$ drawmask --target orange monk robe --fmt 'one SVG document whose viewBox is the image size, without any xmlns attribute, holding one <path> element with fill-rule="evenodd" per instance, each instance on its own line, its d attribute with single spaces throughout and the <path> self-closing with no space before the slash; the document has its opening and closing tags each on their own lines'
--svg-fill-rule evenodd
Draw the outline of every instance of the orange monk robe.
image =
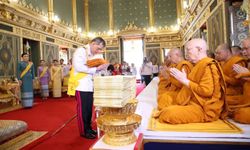
<svg viewBox="0 0 250 150">
<path fill-rule="evenodd" d="M 158 95 L 158 109 L 160 110 L 171 105 L 175 104 L 174 100 L 173 102 L 172 100 L 176 97 L 178 92 L 179 92 L 183 85 L 182 83 L 181 83 L 173 77 L 171 75 L 169 78 L 169 84 L 166 86 L 165 91 L 165 92 L 160 95 Z M 187 74 L 189 74 L 190 73 L 192 68 L 193 68 L 193 65 L 189 62 L 185 60 L 183 60 L 174 68 L 176 68 L 181 71 L 184 69 Z M 168 98 L 171 97 L 173 98 Z"/>
<path fill-rule="evenodd" d="M 241 95 L 233 96 L 229 97 L 234 100 L 234 104 L 229 105 L 229 109 L 231 114 L 231 117 L 236 121 L 242 123 L 250 124 L 250 72 L 249 73 L 240 74 L 235 77 L 240 78 L 245 81 L 244 85 L 243 86 L 243 94 Z M 250 70 L 250 68 L 249 67 L 249 72 Z"/>
<path fill-rule="evenodd" d="M 223 63 L 222 68 L 224 75 L 227 87 L 226 88 L 226 94 L 227 96 L 234 95 L 241 95 L 243 90 L 242 91 L 243 82 L 239 79 L 236 78 L 237 73 L 233 70 L 233 65 L 236 64 L 240 65 L 241 66 L 246 67 L 246 60 L 243 58 L 239 56 L 232 56 L 231 58 Z M 226 96 L 226 100 L 228 100 L 228 104 L 230 105 L 230 101 Z"/>
<path fill-rule="evenodd" d="M 188 76 L 189 81 L 190 79 L 189 87 L 183 86 L 177 96 L 174 100 L 178 105 L 174 105 L 167 107 L 160 111 L 159 116 L 159 121 L 162 122 L 174 124 L 195 123 L 209 122 L 214 121 L 220 118 L 225 118 L 227 114 L 227 105 L 225 99 L 225 88 L 226 88 L 222 70 L 218 63 L 214 60 L 210 58 L 204 58 L 197 63 L 193 68 Z"/>
</svg>

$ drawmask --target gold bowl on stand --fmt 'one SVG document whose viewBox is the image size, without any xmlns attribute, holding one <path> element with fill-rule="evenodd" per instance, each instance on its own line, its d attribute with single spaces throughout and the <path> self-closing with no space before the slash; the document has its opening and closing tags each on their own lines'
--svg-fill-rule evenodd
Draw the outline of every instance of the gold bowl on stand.
<svg viewBox="0 0 250 150">
<path fill-rule="evenodd" d="M 98 127 L 106 133 L 104 136 L 104 142 L 108 144 L 118 146 L 127 145 L 132 143 L 136 141 L 136 137 L 134 133 L 134 129 L 135 129 L 140 125 L 141 121 L 141 116 L 136 114 L 128 115 L 115 115 L 109 114 L 111 115 L 104 115 L 100 116 L 97 120 L 97 123 Z"/>
</svg>

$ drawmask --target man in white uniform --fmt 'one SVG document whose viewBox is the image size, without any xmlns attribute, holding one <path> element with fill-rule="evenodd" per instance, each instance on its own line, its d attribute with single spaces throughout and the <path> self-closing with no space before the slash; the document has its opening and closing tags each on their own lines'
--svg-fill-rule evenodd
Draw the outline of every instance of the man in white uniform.
<svg viewBox="0 0 250 150">
<path fill-rule="evenodd" d="M 95 37 L 87 46 L 83 48 L 78 48 L 75 52 L 73 56 L 73 62 L 74 74 L 77 75 L 77 74 L 81 76 L 82 77 L 78 80 L 78 84 L 76 87 L 76 92 L 75 94 L 77 102 L 77 113 L 78 125 L 80 133 L 81 136 L 89 139 L 93 139 L 96 138 L 96 131 L 92 129 L 91 124 L 92 113 L 93 103 L 93 75 L 98 71 L 100 71 L 107 68 L 108 64 L 101 65 L 97 67 L 94 67 L 90 68 L 86 65 L 88 60 L 99 55 L 99 57 L 103 50 L 106 45 L 105 41 L 100 37 Z"/>
</svg>

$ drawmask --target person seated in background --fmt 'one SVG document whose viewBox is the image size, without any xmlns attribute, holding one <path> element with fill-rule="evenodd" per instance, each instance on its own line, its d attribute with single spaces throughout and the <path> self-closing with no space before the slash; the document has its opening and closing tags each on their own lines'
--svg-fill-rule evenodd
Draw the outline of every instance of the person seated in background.
<svg viewBox="0 0 250 150">
<path fill-rule="evenodd" d="M 120 66 L 120 64 L 116 63 L 114 65 L 114 72 L 113 70 L 112 75 L 121 75 Z"/>
<path fill-rule="evenodd" d="M 231 97 L 233 104 L 232 102 L 229 106 L 230 113 L 230 117 L 232 117 L 232 119 L 238 122 L 243 123 L 250 124 L 250 81 L 250 66 L 248 63 L 248 68 L 246 67 L 244 67 L 238 64 L 234 64 L 233 66 L 233 70 L 237 73 L 236 78 L 242 79 L 241 80 L 245 83 L 241 86 L 243 87 L 243 91 L 242 95 L 233 96 Z M 248 38 L 242 41 L 242 47 L 243 53 L 246 58 L 250 59 L 250 38 Z"/>
<path fill-rule="evenodd" d="M 110 75 L 114 75 L 113 71 L 114 73 L 114 65 L 110 64 L 107 69 L 108 72 L 109 70 Z"/>
<path fill-rule="evenodd" d="M 222 68 L 225 79 L 226 85 L 226 100 L 229 106 L 229 110 L 230 110 L 230 106 L 234 106 L 236 99 L 235 101 L 235 96 L 242 95 L 243 89 L 243 84 L 242 80 L 236 78 L 237 73 L 233 70 L 233 65 L 236 64 L 237 64 L 243 67 L 246 67 L 246 60 L 242 57 L 237 55 L 233 55 L 228 44 L 220 44 L 215 51 L 216 53 L 216 59 L 221 62 L 222 62 L 221 68 Z"/>
<path fill-rule="evenodd" d="M 159 95 L 158 96 L 158 109 L 160 110 L 171 105 L 175 104 L 175 102 L 173 101 L 177 94 L 180 90 L 182 88 L 183 84 L 170 75 L 168 78 L 168 81 L 166 85 L 165 86 L 165 92 Z M 188 74 L 189 74 L 193 66 L 191 63 L 185 60 L 184 61 L 183 52 L 178 48 L 174 48 L 170 50 L 168 54 L 171 63 L 172 65 L 170 66 L 176 68 L 179 70 L 183 70 Z M 166 72 L 169 73 L 169 71 Z"/>
<path fill-rule="evenodd" d="M 159 121 L 163 123 L 177 124 L 194 123 L 201 123 L 215 121 L 221 118 L 225 118 L 227 114 L 227 105 L 225 99 L 225 88 L 226 88 L 222 70 L 218 62 L 211 58 L 207 57 L 207 45 L 205 40 L 201 39 L 191 39 L 185 46 L 185 48 L 189 61 L 195 64 L 189 75 L 183 70 L 182 71 L 175 68 L 170 68 L 170 75 L 171 75 L 184 85 L 179 92 L 173 101 L 175 101 L 177 105 L 172 105 L 161 110 L 155 113 L 153 117 L 159 118 Z"/>
</svg>

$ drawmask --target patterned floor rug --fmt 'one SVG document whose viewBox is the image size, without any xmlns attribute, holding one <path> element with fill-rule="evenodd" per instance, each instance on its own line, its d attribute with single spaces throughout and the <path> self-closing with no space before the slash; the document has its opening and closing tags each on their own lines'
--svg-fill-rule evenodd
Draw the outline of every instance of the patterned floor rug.
<svg viewBox="0 0 250 150">
<path fill-rule="evenodd" d="M 25 133 L 18 136 L 13 139 L 10 140 L 6 142 L 1 145 L 0 146 L 0 150 L 18 150 L 29 144 L 34 141 L 38 139 L 47 133 L 48 132 L 42 131 L 44 132 L 32 131 L 29 131 L 25 132 Z"/>
</svg>

